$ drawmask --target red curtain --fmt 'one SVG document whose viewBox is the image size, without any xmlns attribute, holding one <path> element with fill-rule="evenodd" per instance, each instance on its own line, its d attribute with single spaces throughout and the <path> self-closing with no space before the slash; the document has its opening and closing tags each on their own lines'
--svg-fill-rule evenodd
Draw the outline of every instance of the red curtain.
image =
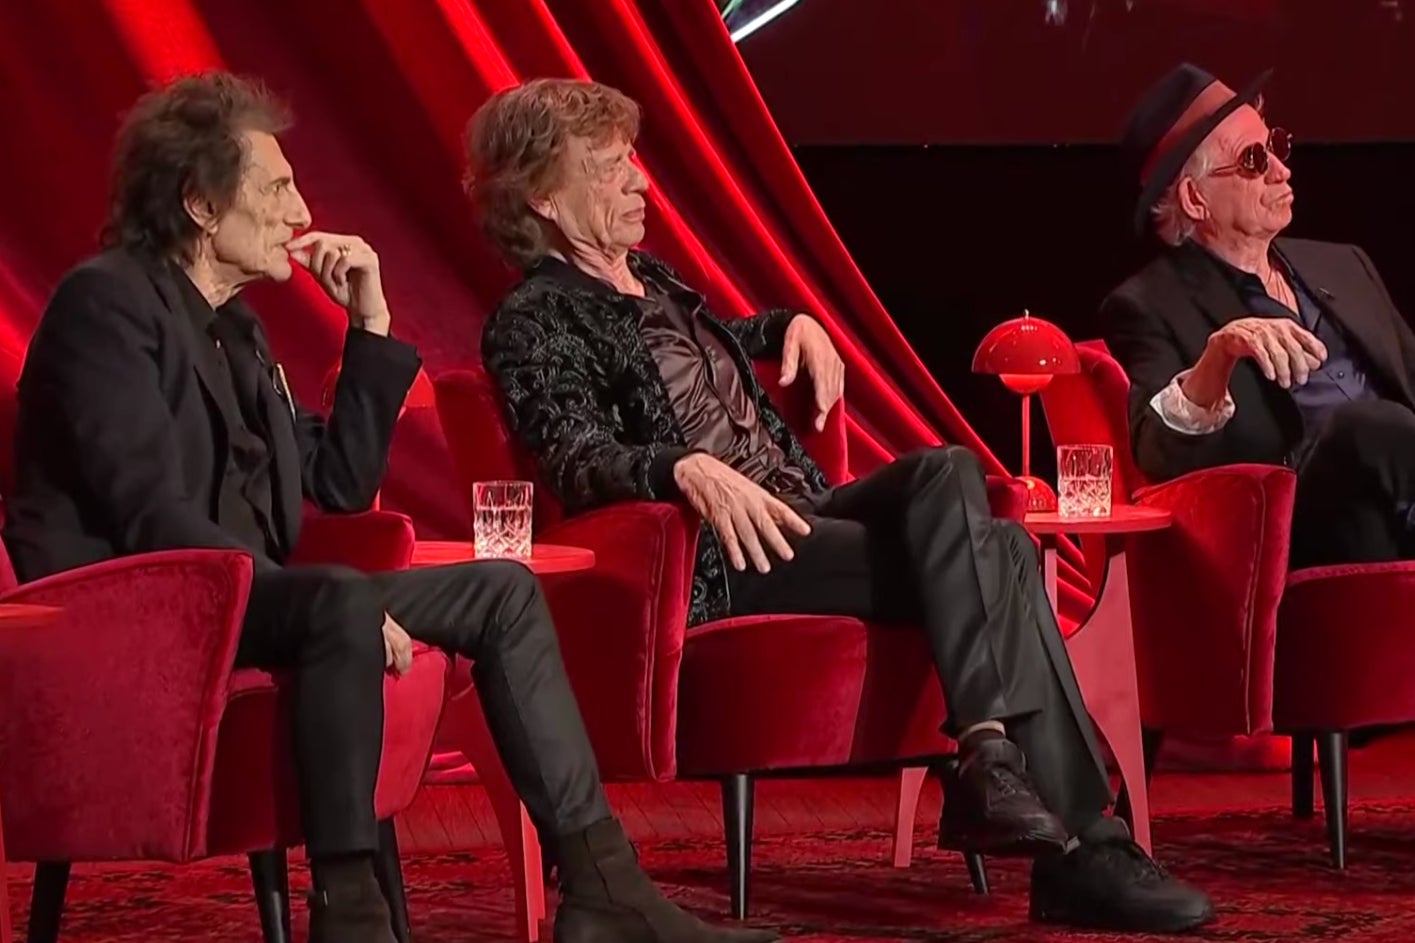
<svg viewBox="0 0 1415 943">
<path fill-rule="evenodd" d="M 710 0 L 248 0 L 51 0 L 0 7 L 0 120 L 9 143 L 0 152 L 6 191 L 0 226 L 0 383 L 14 383 L 27 338 L 58 275 L 93 249 L 104 209 L 108 146 L 120 114 L 146 86 L 185 72 L 218 67 L 262 77 L 294 106 L 297 122 L 284 143 L 318 227 L 363 234 L 380 252 L 397 333 L 419 346 L 431 374 L 477 359 L 480 322 L 513 277 L 480 237 L 460 192 L 462 129 L 475 108 L 494 91 L 536 75 L 591 76 L 635 96 L 646 112 L 639 152 L 652 184 L 648 245 L 705 290 L 718 313 L 728 316 L 788 304 L 823 316 L 847 362 L 853 470 L 863 473 L 895 453 L 946 440 L 975 448 L 995 471 L 997 463 L 912 352 L 836 237 L 781 139 Z M 466 499 L 457 493 L 435 415 L 423 410 L 404 417 L 384 495 L 385 505 L 412 513 L 426 537 L 466 534 Z M 302 273 L 292 286 L 257 286 L 251 290 L 299 396 L 316 403 L 322 377 L 338 356 L 344 318 Z"/>
</svg>

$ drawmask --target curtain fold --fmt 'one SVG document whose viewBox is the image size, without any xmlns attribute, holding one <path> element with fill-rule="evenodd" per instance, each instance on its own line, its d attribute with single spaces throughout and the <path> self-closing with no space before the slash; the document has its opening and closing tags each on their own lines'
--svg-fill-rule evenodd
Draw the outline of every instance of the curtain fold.
<svg viewBox="0 0 1415 943">
<path fill-rule="evenodd" d="M 902 337 L 824 217 L 709 0 L 277 0 L 57 0 L 0 6 L 0 113 L 10 145 L 0 150 L 6 193 L 0 216 L 0 383 L 14 384 L 24 344 L 58 275 L 94 248 L 104 212 L 109 146 L 120 115 L 144 87 L 187 72 L 218 67 L 260 76 L 294 107 L 297 123 L 284 142 L 318 228 L 360 233 L 380 252 L 397 333 L 419 346 L 432 374 L 478 359 L 480 324 L 514 277 L 479 236 L 461 191 L 463 127 L 475 108 L 496 90 L 536 75 L 591 76 L 625 90 L 645 107 L 640 159 L 652 183 L 647 248 L 665 257 L 703 290 L 724 317 L 787 304 L 812 312 L 825 321 L 846 360 L 852 471 L 863 473 L 901 452 L 946 441 L 973 447 L 991 471 L 1003 471 Z M 316 403 L 321 379 L 338 356 L 344 317 L 302 272 L 291 286 L 257 286 L 250 293 L 301 397 Z M 400 429 L 383 501 L 414 515 L 423 536 L 464 535 L 469 526 L 434 415 L 410 412 Z M 1088 599 L 1072 571 L 1066 609 L 1074 616 Z"/>
</svg>

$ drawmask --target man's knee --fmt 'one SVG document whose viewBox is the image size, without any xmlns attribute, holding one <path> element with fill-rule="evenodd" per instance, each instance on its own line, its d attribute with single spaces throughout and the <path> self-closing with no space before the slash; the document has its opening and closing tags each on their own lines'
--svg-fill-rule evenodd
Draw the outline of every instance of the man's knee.
<svg viewBox="0 0 1415 943">
<path fill-rule="evenodd" d="M 511 561 L 494 561 L 469 564 L 470 570 L 492 595 L 495 601 L 491 610 L 492 628 L 495 637 L 505 637 L 539 631 L 549 632 L 551 626 L 548 616 L 543 617 L 546 607 L 539 579 L 524 565 Z"/>
<path fill-rule="evenodd" d="M 981 464 L 974 452 L 966 447 L 953 445 L 923 449 L 906 456 L 902 461 L 911 461 L 926 478 L 934 478 L 958 475 L 983 480 L 984 476 Z"/>
<path fill-rule="evenodd" d="M 1384 461 L 1388 455 L 1415 455 L 1415 413 L 1404 405 L 1383 399 L 1369 399 L 1342 404 L 1331 411 L 1317 440 L 1319 448 L 1365 464 Z"/>
<path fill-rule="evenodd" d="M 325 654 L 356 658 L 377 665 L 381 671 L 385 661 L 382 628 L 385 615 L 381 599 L 375 587 L 365 574 L 351 568 L 335 566 L 303 567 L 301 577 L 309 582 L 308 592 L 299 594 L 306 600 L 308 625 L 307 642 Z"/>
</svg>

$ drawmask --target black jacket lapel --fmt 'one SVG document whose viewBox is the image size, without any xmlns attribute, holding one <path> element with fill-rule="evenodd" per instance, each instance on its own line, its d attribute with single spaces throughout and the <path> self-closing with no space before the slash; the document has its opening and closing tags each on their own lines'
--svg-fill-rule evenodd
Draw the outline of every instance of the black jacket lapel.
<svg viewBox="0 0 1415 943">
<path fill-rule="evenodd" d="M 240 418 L 228 414 L 228 409 L 234 404 L 220 393 L 222 378 L 216 374 L 205 349 L 214 342 L 211 337 L 203 336 L 187 309 L 181 288 L 175 280 L 176 276 L 165 262 L 145 260 L 149 275 L 159 296 L 171 315 L 179 334 L 188 345 L 191 360 L 207 401 L 209 411 L 220 430 L 223 445 L 229 449 L 230 429 Z M 221 455 L 223 467 L 227 456 Z"/>
</svg>

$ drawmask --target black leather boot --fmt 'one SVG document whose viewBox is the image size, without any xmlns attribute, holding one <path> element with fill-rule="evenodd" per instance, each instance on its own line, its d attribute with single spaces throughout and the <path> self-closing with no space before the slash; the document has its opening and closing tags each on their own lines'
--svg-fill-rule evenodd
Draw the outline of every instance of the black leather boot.
<svg viewBox="0 0 1415 943">
<path fill-rule="evenodd" d="M 1005 738 L 997 737 L 978 743 L 957 766 L 943 772 L 944 801 L 940 823 L 939 848 L 1001 856 L 1032 857 L 1064 851 L 1069 837 L 1062 823 L 1045 805 L 1026 775 L 1024 757 L 1019 747 Z"/>
<path fill-rule="evenodd" d="M 555 913 L 554 943 L 767 943 L 781 938 L 773 932 L 746 928 L 722 928 L 710 926 L 664 898 L 640 868 L 635 851 L 616 820 L 608 819 L 560 840 L 558 862 L 562 898 Z"/>
<path fill-rule="evenodd" d="M 370 859 L 360 858 L 331 865 L 317 865 L 317 886 L 309 898 L 310 918 L 309 943 L 397 943 L 387 902 L 379 885 Z"/>
</svg>

